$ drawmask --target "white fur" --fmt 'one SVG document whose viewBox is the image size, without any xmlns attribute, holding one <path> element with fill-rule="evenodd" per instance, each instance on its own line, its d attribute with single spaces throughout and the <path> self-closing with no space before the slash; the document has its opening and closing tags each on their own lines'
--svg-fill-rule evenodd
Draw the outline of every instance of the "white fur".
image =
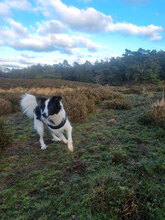
<svg viewBox="0 0 165 220">
<path fill-rule="evenodd" d="M 32 95 L 26 93 L 26 94 L 22 96 L 21 102 L 21 106 L 24 114 L 25 113 L 29 118 L 33 118 L 34 116 L 34 110 L 37 105 L 36 97 Z"/>
<path fill-rule="evenodd" d="M 23 110 L 23 111 L 29 118 L 33 118 L 34 116 L 34 129 L 36 130 L 40 137 L 40 141 L 41 149 L 43 150 L 47 148 L 46 144 L 45 144 L 43 139 L 44 131 L 44 124 L 50 124 L 49 118 L 50 119 L 57 125 L 60 124 L 63 118 L 65 118 L 66 113 L 63 107 L 63 105 L 60 101 L 61 108 L 60 112 L 51 116 L 48 118 L 41 117 L 41 120 L 38 120 L 34 112 L 34 110 L 37 105 L 36 97 L 32 95 L 28 94 L 25 94 L 22 98 L 21 102 L 21 106 Z M 59 129 L 52 129 L 49 127 L 48 127 L 51 132 L 54 141 L 60 141 L 62 140 L 66 145 L 67 143 L 68 149 L 69 151 L 73 152 L 72 130 L 72 127 L 68 119 L 67 119 L 65 124 L 64 125 L 64 126 Z M 46 113 L 47 115 L 48 111 L 47 107 L 48 105 L 48 100 L 46 100 L 45 104 L 45 108 L 43 112 L 41 113 Z M 63 133 L 66 131 L 67 139 L 66 138 Z"/>
</svg>

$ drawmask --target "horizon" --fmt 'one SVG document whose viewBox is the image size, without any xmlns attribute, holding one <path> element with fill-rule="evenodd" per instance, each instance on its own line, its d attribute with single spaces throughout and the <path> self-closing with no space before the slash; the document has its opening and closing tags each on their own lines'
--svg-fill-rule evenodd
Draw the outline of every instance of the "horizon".
<svg viewBox="0 0 165 220">
<path fill-rule="evenodd" d="M 50 65 L 57 64 L 66 60 L 72 65 L 75 61 L 81 64 L 87 60 L 93 63 L 98 60 L 109 60 L 113 57 L 121 56 L 127 49 L 135 51 L 141 48 L 148 50 L 165 50 L 164 27 L 165 14 L 164 16 L 165 1 L 160 0 L 158 5 L 154 0 L 120 0 L 112 1 L 103 0 L 100 4 L 100 0 L 78 0 L 74 1 L 68 0 L 46 0 L 48 1 L 40 0 L 35 1 L 33 0 L 1 0 L 0 5 L 0 67 L 13 67 L 22 68 L 38 64 L 42 65 L 46 64 Z"/>
</svg>

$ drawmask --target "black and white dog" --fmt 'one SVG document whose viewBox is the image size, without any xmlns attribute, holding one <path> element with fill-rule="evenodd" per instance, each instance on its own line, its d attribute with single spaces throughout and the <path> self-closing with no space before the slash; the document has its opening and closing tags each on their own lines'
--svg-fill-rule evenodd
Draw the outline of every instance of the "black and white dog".
<svg viewBox="0 0 165 220">
<path fill-rule="evenodd" d="M 24 113 L 30 118 L 34 118 L 34 127 L 37 131 L 40 136 L 40 141 L 41 149 L 43 150 L 47 148 L 47 147 L 44 142 L 43 138 L 44 132 L 44 124 L 46 124 L 51 132 L 51 133 L 53 137 L 53 141 L 62 141 L 67 144 L 69 151 L 73 152 L 72 130 L 72 127 L 68 119 L 62 103 L 61 100 L 61 96 L 54 96 L 50 98 L 39 98 L 40 102 L 40 105 L 37 104 L 37 100 L 35 96 L 33 95 L 28 94 L 24 94 L 22 97 L 21 102 L 21 106 Z M 63 133 L 65 130 L 67 135 L 68 141 L 65 137 Z"/>
</svg>

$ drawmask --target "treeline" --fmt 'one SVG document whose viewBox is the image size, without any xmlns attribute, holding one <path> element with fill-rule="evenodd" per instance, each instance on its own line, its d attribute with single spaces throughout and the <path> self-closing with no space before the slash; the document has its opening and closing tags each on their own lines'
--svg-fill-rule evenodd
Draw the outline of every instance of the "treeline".
<svg viewBox="0 0 165 220">
<path fill-rule="evenodd" d="M 34 65 L 30 67 L 22 69 L 13 69 L 6 73 L 1 71 L 0 74 L 1 77 L 14 78 L 53 78 L 77 81 L 97 83 L 99 84 L 120 85 L 130 83 L 157 83 L 165 79 L 165 51 L 145 50 L 140 48 L 138 51 L 125 50 L 125 53 L 121 57 L 113 58 L 108 61 L 104 61 L 96 62 L 93 64 L 87 61 L 83 64 L 78 64 L 76 61 L 72 67 L 66 59 L 62 63 L 51 65 Z"/>
</svg>

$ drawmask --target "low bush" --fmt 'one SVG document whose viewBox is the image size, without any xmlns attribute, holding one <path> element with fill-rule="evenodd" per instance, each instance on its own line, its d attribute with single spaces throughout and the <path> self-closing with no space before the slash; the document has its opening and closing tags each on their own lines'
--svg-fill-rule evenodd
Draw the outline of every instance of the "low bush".
<svg viewBox="0 0 165 220">
<path fill-rule="evenodd" d="M 124 110 L 122 109 L 128 110 L 132 108 L 132 107 L 131 103 L 124 99 L 113 99 L 111 100 L 107 100 L 103 102 L 103 108 L 108 109 L 113 109 Z"/>
<path fill-rule="evenodd" d="M 5 115 L 12 112 L 12 105 L 10 101 L 3 98 L 0 98 L 0 116 L 3 115 Z"/>
<path fill-rule="evenodd" d="M 163 106 L 159 106 L 151 108 L 149 111 L 145 111 L 145 113 L 140 117 L 139 121 L 144 124 L 146 125 L 147 124 L 155 124 L 161 127 L 165 128 L 165 105 Z"/>
</svg>

